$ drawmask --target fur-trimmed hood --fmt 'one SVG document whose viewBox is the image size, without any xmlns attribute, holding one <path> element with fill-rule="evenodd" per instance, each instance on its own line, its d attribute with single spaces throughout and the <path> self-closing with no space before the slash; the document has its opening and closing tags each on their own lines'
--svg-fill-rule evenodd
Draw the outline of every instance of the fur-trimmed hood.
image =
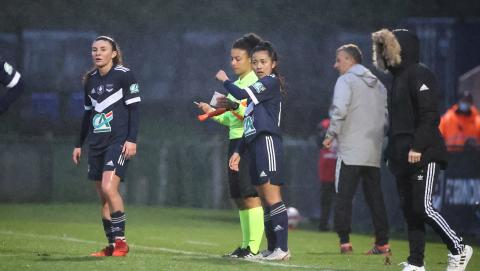
<svg viewBox="0 0 480 271">
<path fill-rule="evenodd" d="M 419 63 L 419 43 L 417 35 L 405 29 L 398 29 L 391 31 L 387 29 L 383 29 L 376 32 L 372 33 L 373 49 L 373 62 L 376 67 L 384 71 L 387 70 L 393 70 L 405 68 L 411 64 Z"/>
</svg>

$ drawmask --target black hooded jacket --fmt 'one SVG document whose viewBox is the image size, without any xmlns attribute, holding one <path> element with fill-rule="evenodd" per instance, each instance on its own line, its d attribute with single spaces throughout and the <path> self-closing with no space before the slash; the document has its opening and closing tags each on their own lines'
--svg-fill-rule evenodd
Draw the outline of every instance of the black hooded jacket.
<svg viewBox="0 0 480 271">
<path fill-rule="evenodd" d="M 412 165 L 408 163 L 408 153 L 410 149 L 422 153 L 421 161 L 414 166 L 423 166 L 433 161 L 438 163 L 444 168 L 447 163 L 447 153 L 443 139 L 438 128 L 440 116 L 437 105 L 438 99 L 438 88 L 436 79 L 430 69 L 423 64 L 419 63 L 419 41 L 416 35 L 406 30 L 396 30 L 392 32 L 400 46 L 400 62 L 392 65 L 387 63 L 386 68 L 393 74 L 393 80 L 388 95 L 388 104 L 390 127 L 388 134 L 389 142 L 386 155 L 389 162 L 392 166 L 394 173 L 403 172 L 407 169 L 412 169 Z"/>
</svg>

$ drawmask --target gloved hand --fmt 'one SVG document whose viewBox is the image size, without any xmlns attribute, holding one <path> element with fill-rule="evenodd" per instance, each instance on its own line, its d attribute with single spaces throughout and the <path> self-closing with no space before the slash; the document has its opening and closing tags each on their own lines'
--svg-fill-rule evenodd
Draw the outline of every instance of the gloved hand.
<svg viewBox="0 0 480 271">
<path fill-rule="evenodd" d="M 237 102 L 232 101 L 229 99 L 225 97 L 218 97 L 217 100 L 217 107 L 220 108 L 225 108 L 228 110 L 234 110 L 238 109 L 239 105 Z"/>
</svg>

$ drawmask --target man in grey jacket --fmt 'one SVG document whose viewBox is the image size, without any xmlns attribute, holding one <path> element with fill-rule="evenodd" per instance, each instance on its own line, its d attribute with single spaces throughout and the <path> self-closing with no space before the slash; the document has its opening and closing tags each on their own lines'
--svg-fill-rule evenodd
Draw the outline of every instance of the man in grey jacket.
<svg viewBox="0 0 480 271">
<path fill-rule="evenodd" d="M 375 254 L 392 255 L 388 242 L 388 222 L 380 182 L 380 166 L 383 140 L 388 124 L 387 101 L 387 92 L 382 83 L 366 68 L 362 64 L 362 54 L 358 46 L 351 44 L 346 44 L 337 49 L 336 61 L 334 66 L 340 74 L 335 86 L 333 101 L 330 111 L 331 122 L 323 143 L 324 147 L 330 148 L 333 140 L 337 138 L 338 146 L 338 157 L 336 169 L 336 199 L 334 219 L 335 228 L 340 240 L 340 253 L 350 253 L 353 249 L 349 239 L 351 228 L 352 202 L 358 184 L 361 179 L 364 195 L 371 212 L 376 237 L 375 246 L 365 254 Z"/>
</svg>

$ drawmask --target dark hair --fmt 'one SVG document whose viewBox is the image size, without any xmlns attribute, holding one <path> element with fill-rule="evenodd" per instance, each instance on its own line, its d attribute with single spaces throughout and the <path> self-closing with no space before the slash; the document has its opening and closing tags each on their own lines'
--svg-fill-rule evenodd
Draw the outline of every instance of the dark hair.
<svg viewBox="0 0 480 271">
<path fill-rule="evenodd" d="M 261 41 L 256 47 L 252 49 L 251 54 L 252 55 L 256 52 L 263 51 L 267 51 L 269 56 L 272 60 L 272 61 L 276 62 L 276 66 L 273 68 L 272 73 L 279 79 L 280 83 L 280 89 L 282 93 L 282 94 L 286 94 L 285 83 L 285 78 L 280 74 L 279 69 L 279 64 L 278 55 L 271 42 L 267 41 Z"/>
<path fill-rule="evenodd" d="M 112 46 L 112 50 L 117 52 L 117 55 L 112 59 L 113 63 L 113 66 L 121 65 L 123 64 L 122 55 L 120 48 L 116 41 L 112 38 L 108 36 L 100 36 L 96 38 L 95 38 L 93 42 L 94 42 L 101 40 L 106 41 Z M 93 72 L 96 68 L 95 66 L 94 66 L 85 73 L 82 79 L 83 83 L 85 83 L 87 79 L 89 74 Z"/>
<path fill-rule="evenodd" d="M 253 33 L 248 33 L 243 36 L 243 37 L 238 39 L 233 43 L 232 48 L 245 50 L 249 56 L 250 55 L 251 55 L 253 48 L 254 48 L 263 40 L 257 34 Z"/>
<path fill-rule="evenodd" d="M 347 45 L 343 45 L 336 50 L 337 54 L 339 51 L 343 51 L 345 52 L 352 57 L 357 64 L 361 64 L 363 59 L 362 53 L 360 49 L 357 45 L 353 44 L 345 44 Z"/>
</svg>

